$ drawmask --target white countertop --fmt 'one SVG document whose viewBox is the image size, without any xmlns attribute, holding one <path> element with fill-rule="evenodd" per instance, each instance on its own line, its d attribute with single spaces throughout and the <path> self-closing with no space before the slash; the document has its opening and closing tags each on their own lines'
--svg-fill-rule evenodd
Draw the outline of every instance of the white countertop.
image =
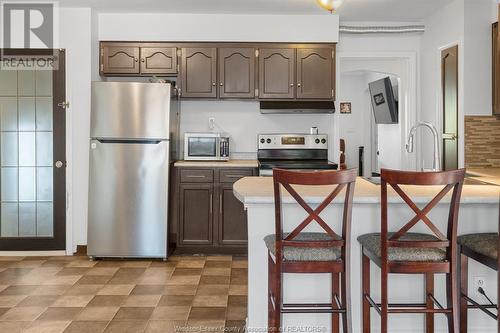
<svg viewBox="0 0 500 333">
<path fill-rule="evenodd" d="M 233 191 L 236 197 L 244 204 L 269 204 L 274 202 L 273 187 L 272 177 L 246 177 L 239 180 L 234 184 Z M 495 204 L 499 202 L 500 187 L 496 186 L 478 185 L 464 185 L 461 200 L 462 203 L 491 203 Z M 355 188 L 353 203 L 368 204 L 376 204 L 380 203 L 380 186 L 373 184 L 362 178 L 358 177 Z M 324 199 L 332 190 L 332 186 L 294 186 L 299 194 L 303 197 L 306 202 L 312 204 L 321 203 Z M 414 186 L 400 186 L 416 203 L 427 203 L 444 187 L 438 186 L 424 187 Z M 388 203 L 403 203 L 402 199 L 398 196 L 396 192 L 389 188 L 388 191 Z M 283 203 L 297 203 L 290 195 L 284 191 L 283 199 Z M 343 196 L 341 193 L 334 202 L 343 202 Z M 449 194 L 442 202 L 447 202 L 451 196 L 451 190 Z"/>
<path fill-rule="evenodd" d="M 207 167 L 236 168 L 240 167 L 249 168 L 258 168 L 258 161 L 253 159 L 232 159 L 228 161 L 187 161 L 183 160 L 175 162 L 173 166 L 180 167 Z"/>
</svg>

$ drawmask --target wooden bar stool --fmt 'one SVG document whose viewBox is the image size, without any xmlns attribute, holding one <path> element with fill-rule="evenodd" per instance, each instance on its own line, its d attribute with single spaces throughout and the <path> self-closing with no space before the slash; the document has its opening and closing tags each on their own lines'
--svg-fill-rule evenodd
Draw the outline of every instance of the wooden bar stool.
<svg viewBox="0 0 500 333">
<path fill-rule="evenodd" d="M 459 206 L 465 171 L 465 169 L 445 172 L 410 172 L 386 170 L 382 169 L 381 174 L 381 233 L 362 235 L 358 239 L 362 246 L 362 277 L 363 329 L 364 333 L 370 332 L 370 311 L 373 307 L 381 317 L 381 333 L 388 333 L 388 314 L 398 314 L 421 313 L 426 314 L 426 332 L 434 332 L 434 314 L 439 313 L 447 314 L 448 322 L 448 332 L 458 332 L 459 323 L 458 314 L 459 305 L 457 274 L 456 270 L 457 252 L 456 238 Z M 417 304 L 394 304 L 388 302 L 388 277 L 389 273 L 410 274 L 425 274 L 425 303 Z M 394 190 L 415 213 L 415 217 L 396 232 L 388 232 L 388 220 L 387 183 L 391 186 Z M 399 185 L 417 185 L 424 186 L 439 185 L 444 187 L 423 209 L 419 208 L 402 189 Z M 435 226 L 427 216 L 430 211 L 452 190 L 446 236 Z M 382 272 L 381 283 L 381 303 L 377 303 L 370 297 L 370 260 L 380 267 Z M 434 277 L 435 273 L 446 273 L 447 308 L 443 307 L 434 297 Z M 433 234 L 408 233 L 419 221 L 423 221 Z"/>
<path fill-rule="evenodd" d="M 357 170 L 309 172 L 299 172 L 273 169 L 275 208 L 275 234 L 266 236 L 264 240 L 268 249 L 268 322 L 269 332 L 280 332 L 283 313 L 332 313 L 332 332 L 339 332 L 339 315 L 342 314 L 343 332 L 352 332 L 350 292 L 350 242 L 352 202 Z M 284 273 L 332 273 L 332 298 L 331 303 L 321 304 L 284 304 L 282 288 Z M 292 231 L 284 234 L 282 216 L 282 186 L 309 215 Z M 345 193 L 341 236 L 333 231 L 327 223 L 319 215 L 345 188 Z M 321 204 L 314 209 L 308 205 L 291 185 L 323 186 L 328 185 L 337 185 Z M 302 232 L 313 220 L 317 222 L 325 232 Z"/>
<path fill-rule="evenodd" d="M 500 241 L 498 233 L 479 233 L 475 234 L 469 234 L 458 237 L 458 241 L 460 257 L 460 333 L 467 333 L 467 323 L 468 309 L 479 309 L 497 321 L 497 332 L 500 333 L 500 322 L 498 314 L 499 309 L 498 305 L 500 298 L 500 260 L 498 254 L 498 249 L 500 249 Z M 497 298 L 497 304 L 491 302 L 488 304 L 481 304 L 468 296 L 468 259 L 470 258 L 490 268 L 497 271 Z M 497 309 L 497 314 L 493 313 L 490 309 Z M 499 220 L 499 229 L 500 227 L 500 218 Z"/>
</svg>

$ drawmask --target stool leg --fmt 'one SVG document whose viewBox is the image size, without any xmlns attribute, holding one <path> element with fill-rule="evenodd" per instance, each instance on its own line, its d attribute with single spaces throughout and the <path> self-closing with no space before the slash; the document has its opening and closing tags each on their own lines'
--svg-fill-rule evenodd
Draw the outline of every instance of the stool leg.
<svg viewBox="0 0 500 333">
<path fill-rule="evenodd" d="M 456 259 L 452 259 L 450 265 L 450 273 L 446 276 L 447 281 L 446 285 L 447 295 L 447 306 L 452 309 L 452 313 L 448 315 L 448 333 L 459 333 L 459 322 L 458 289 L 456 265 Z"/>
<path fill-rule="evenodd" d="M 381 285 L 381 333 L 388 333 L 388 270 L 388 266 L 387 262 L 382 264 Z"/>
<path fill-rule="evenodd" d="M 500 314 L 500 287 L 498 287 L 497 290 L 497 310 Z M 499 266 L 497 270 L 497 286 L 500 286 L 500 266 Z M 500 316 L 498 316 L 497 321 L 497 332 L 500 333 Z M 498 258 L 499 262 L 500 265 L 500 259 L 500 258 Z"/>
<path fill-rule="evenodd" d="M 434 304 L 432 300 L 429 296 L 430 295 L 434 295 L 434 274 L 430 273 L 426 273 L 425 276 L 425 297 L 427 309 L 432 309 L 434 308 Z M 426 316 L 426 333 L 433 333 L 434 331 L 434 314 L 432 313 L 427 313 Z"/>
<path fill-rule="evenodd" d="M 362 293 L 363 315 L 362 323 L 363 327 L 363 333 L 370 333 L 371 329 L 370 328 L 370 315 L 371 307 L 365 296 L 366 295 L 370 295 L 370 259 L 363 254 L 362 257 Z"/>
<path fill-rule="evenodd" d="M 342 321 L 343 325 L 343 333 L 352 333 L 352 320 L 351 309 L 350 280 L 351 282 L 349 265 L 347 262 L 346 264 L 345 272 L 341 274 L 342 278 L 341 284 L 341 288 L 342 298 L 341 297 L 342 305 L 345 310 Z"/>
<path fill-rule="evenodd" d="M 335 299 L 335 295 L 339 295 L 340 288 L 339 283 L 339 273 L 332 273 L 332 307 L 336 309 L 337 309 L 337 304 Z M 340 321 L 339 322 L 340 317 L 338 313 L 333 313 L 332 316 L 332 333 L 339 333 L 339 329 L 340 329 L 339 325 Z"/>
<path fill-rule="evenodd" d="M 459 294 L 460 300 L 460 333 L 467 333 L 468 319 L 468 304 L 467 300 L 462 297 L 462 295 L 468 295 L 468 257 L 462 254 L 460 256 L 460 296 Z"/>
<path fill-rule="evenodd" d="M 280 332 L 281 324 L 282 324 L 281 320 L 282 318 L 281 313 L 281 309 L 283 300 L 282 295 L 282 275 L 281 268 L 277 262 L 275 266 L 274 277 L 274 298 L 275 302 L 274 323 L 274 332 Z"/>
<path fill-rule="evenodd" d="M 274 306 L 272 300 L 274 296 L 274 264 L 270 256 L 268 256 L 268 326 L 269 330 L 273 327 L 275 326 L 274 321 Z"/>
</svg>

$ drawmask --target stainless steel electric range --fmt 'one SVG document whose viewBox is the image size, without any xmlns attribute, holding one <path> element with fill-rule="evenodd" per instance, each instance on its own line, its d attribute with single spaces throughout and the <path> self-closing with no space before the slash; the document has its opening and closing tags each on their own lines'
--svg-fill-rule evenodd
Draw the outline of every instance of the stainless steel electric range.
<svg viewBox="0 0 500 333">
<path fill-rule="evenodd" d="M 337 170 L 338 164 L 328 161 L 328 136 L 323 134 L 260 134 L 258 137 L 258 150 L 259 176 L 271 176 L 273 168 L 304 170 Z"/>
</svg>

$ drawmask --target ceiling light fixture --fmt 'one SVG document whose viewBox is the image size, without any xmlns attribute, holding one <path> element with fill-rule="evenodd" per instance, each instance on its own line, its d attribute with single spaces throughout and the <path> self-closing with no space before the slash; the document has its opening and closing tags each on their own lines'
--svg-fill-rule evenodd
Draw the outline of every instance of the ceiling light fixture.
<svg viewBox="0 0 500 333">
<path fill-rule="evenodd" d="M 317 4 L 323 8 L 331 12 L 332 13 L 336 12 L 338 8 L 342 5 L 343 1 L 344 0 L 316 0 Z"/>
</svg>

